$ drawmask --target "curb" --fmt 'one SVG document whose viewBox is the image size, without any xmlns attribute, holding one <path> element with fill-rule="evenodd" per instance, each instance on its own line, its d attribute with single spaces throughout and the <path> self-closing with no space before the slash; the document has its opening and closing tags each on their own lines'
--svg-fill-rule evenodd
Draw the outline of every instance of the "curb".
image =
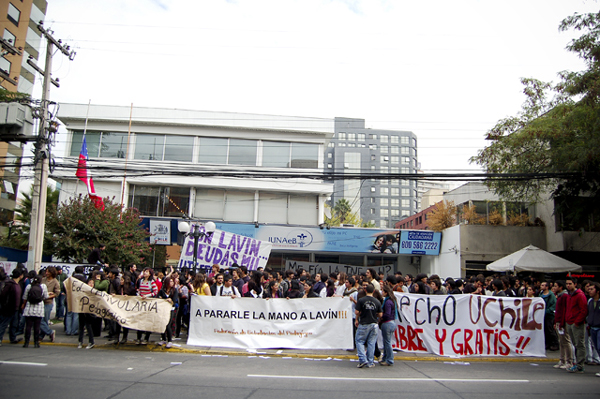
<svg viewBox="0 0 600 399">
<path fill-rule="evenodd" d="M 115 345 L 111 343 L 104 344 L 96 344 L 95 349 L 112 350 L 120 350 L 152 352 L 197 354 L 199 355 L 222 356 L 243 356 L 247 357 L 251 356 L 258 357 L 258 355 L 271 357 L 284 358 L 293 358 L 322 359 L 333 358 L 347 360 L 357 360 L 356 354 L 345 354 L 339 355 L 323 354 L 301 353 L 272 353 L 268 352 L 260 353 L 255 353 L 244 351 L 230 351 L 207 349 L 174 348 L 166 349 L 165 347 L 154 344 L 142 345 L 129 344 L 121 345 Z M 442 362 L 513 362 L 536 363 L 552 363 L 558 361 L 552 358 L 522 357 L 449 357 L 430 355 L 412 355 L 408 356 L 399 352 L 395 352 L 394 360 L 406 362 L 419 361 Z M 77 344 L 54 342 L 41 342 L 40 345 L 45 346 L 72 347 L 76 348 Z M 3 346 L 5 342 L 10 345 L 9 341 L 3 341 Z"/>
</svg>

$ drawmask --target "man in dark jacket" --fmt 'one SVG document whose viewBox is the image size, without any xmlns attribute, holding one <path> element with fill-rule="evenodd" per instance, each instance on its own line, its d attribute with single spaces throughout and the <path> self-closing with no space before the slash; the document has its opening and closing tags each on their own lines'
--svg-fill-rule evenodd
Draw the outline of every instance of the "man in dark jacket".
<svg viewBox="0 0 600 399">
<path fill-rule="evenodd" d="M 566 329 L 571 338 L 572 342 L 576 349 L 576 363 L 567 371 L 574 373 L 583 373 L 586 354 L 584 337 L 585 329 L 585 322 L 588 310 L 587 305 L 587 300 L 585 294 L 576 286 L 577 282 L 576 278 L 569 276 L 566 280 L 566 286 L 569 296 L 567 303 L 566 316 Z"/>
<path fill-rule="evenodd" d="M 588 309 L 587 322 L 592 344 L 598 353 L 600 353 L 600 283 L 596 282 L 591 282 L 588 291 L 590 298 L 588 302 Z M 596 373 L 596 376 L 600 377 L 600 373 Z"/>
<path fill-rule="evenodd" d="M 0 311 L 0 346 L 7 327 L 9 327 L 9 336 L 10 342 L 14 344 L 18 343 L 21 339 L 17 339 L 17 328 L 19 324 L 19 311 L 21 300 L 21 296 L 22 292 L 19 283 L 23 277 L 21 269 L 14 269 L 10 278 L 6 283 L 0 294 L 0 304 L 2 304 Z"/>
</svg>

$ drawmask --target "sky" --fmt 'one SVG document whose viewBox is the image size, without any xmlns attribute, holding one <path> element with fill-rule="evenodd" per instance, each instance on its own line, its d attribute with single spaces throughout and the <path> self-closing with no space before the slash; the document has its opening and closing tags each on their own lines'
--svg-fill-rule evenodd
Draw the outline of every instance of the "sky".
<svg viewBox="0 0 600 399">
<path fill-rule="evenodd" d="M 559 71 L 585 69 L 582 61 L 564 48 L 577 33 L 558 31 L 560 20 L 575 13 L 598 12 L 599 2 L 590 0 L 480 0 L 432 0 L 426 1 L 352 0 L 49 0 L 44 26 L 54 31 L 53 36 L 71 46 L 77 53 L 73 61 L 59 54 L 54 57 L 53 78 L 60 78 L 61 88 L 52 87 L 50 99 L 57 102 L 171 108 L 327 118 L 341 117 L 364 118 L 368 128 L 410 130 L 418 135 L 418 159 L 425 173 L 478 171 L 468 160 L 487 144 L 483 135 L 500 119 L 517 114 L 524 99 L 520 79 L 525 76 L 555 82 Z M 41 76 L 36 89 L 41 97 Z M 57 148 L 60 156 L 61 134 Z"/>
</svg>

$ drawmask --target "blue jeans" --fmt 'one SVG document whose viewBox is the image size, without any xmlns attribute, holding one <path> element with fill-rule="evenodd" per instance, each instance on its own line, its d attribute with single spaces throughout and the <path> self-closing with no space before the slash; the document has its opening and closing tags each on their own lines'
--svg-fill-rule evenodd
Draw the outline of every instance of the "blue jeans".
<svg viewBox="0 0 600 399">
<path fill-rule="evenodd" d="M 44 316 L 41 321 L 40 330 L 40 340 L 44 338 L 44 336 L 48 335 L 49 337 L 52 333 L 52 331 L 49 326 L 48 322 L 50 319 L 50 315 L 53 308 L 53 303 L 49 303 L 51 304 L 44 304 Z"/>
<path fill-rule="evenodd" d="M 600 356 L 600 328 L 592 327 L 590 330 L 590 337 L 592 345 L 596 350 Z"/>
<path fill-rule="evenodd" d="M 394 364 L 394 353 L 392 347 L 392 339 L 394 332 L 396 328 L 396 324 L 393 320 L 388 322 L 382 323 L 381 328 L 383 340 L 383 357 L 382 361 L 389 364 Z"/>
<path fill-rule="evenodd" d="M 14 315 L 10 316 L 0 316 L 0 344 L 2 340 L 7 327 L 9 327 L 9 338 L 11 342 L 15 342 L 17 339 L 17 334 L 16 334 L 19 321 L 19 314 L 17 311 Z"/>
<path fill-rule="evenodd" d="M 78 334 L 79 328 L 79 314 L 77 313 L 72 312 L 68 311 L 66 315 L 64 320 L 65 324 L 65 331 L 67 335 L 74 335 Z"/>
<path fill-rule="evenodd" d="M 56 316 L 54 316 L 58 319 L 64 318 L 65 314 L 65 305 L 64 307 L 65 294 L 61 292 L 59 296 L 55 298 L 56 306 Z"/>
<path fill-rule="evenodd" d="M 356 342 L 357 352 L 360 364 L 366 363 L 370 365 L 374 364 L 374 356 L 375 344 L 377 340 L 377 334 L 378 330 L 376 322 L 371 324 L 359 324 L 358 329 L 357 327 L 355 342 Z M 365 355 L 365 344 L 367 348 Z"/>
</svg>

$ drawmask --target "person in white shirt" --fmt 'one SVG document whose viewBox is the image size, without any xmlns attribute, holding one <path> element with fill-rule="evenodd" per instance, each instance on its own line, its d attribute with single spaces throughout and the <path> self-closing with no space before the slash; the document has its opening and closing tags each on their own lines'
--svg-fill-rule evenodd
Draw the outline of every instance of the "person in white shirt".
<svg viewBox="0 0 600 399">
<path fill-rule="evenodd" d="M 222 296 L 239 297 L 241 296 L 238 290 L 235 286 L 233 286 L 232 276 L 228 274 L 223 277 L 223 284 L 222 286 L 217 288 L 215 296 Z"/>
</svg>

